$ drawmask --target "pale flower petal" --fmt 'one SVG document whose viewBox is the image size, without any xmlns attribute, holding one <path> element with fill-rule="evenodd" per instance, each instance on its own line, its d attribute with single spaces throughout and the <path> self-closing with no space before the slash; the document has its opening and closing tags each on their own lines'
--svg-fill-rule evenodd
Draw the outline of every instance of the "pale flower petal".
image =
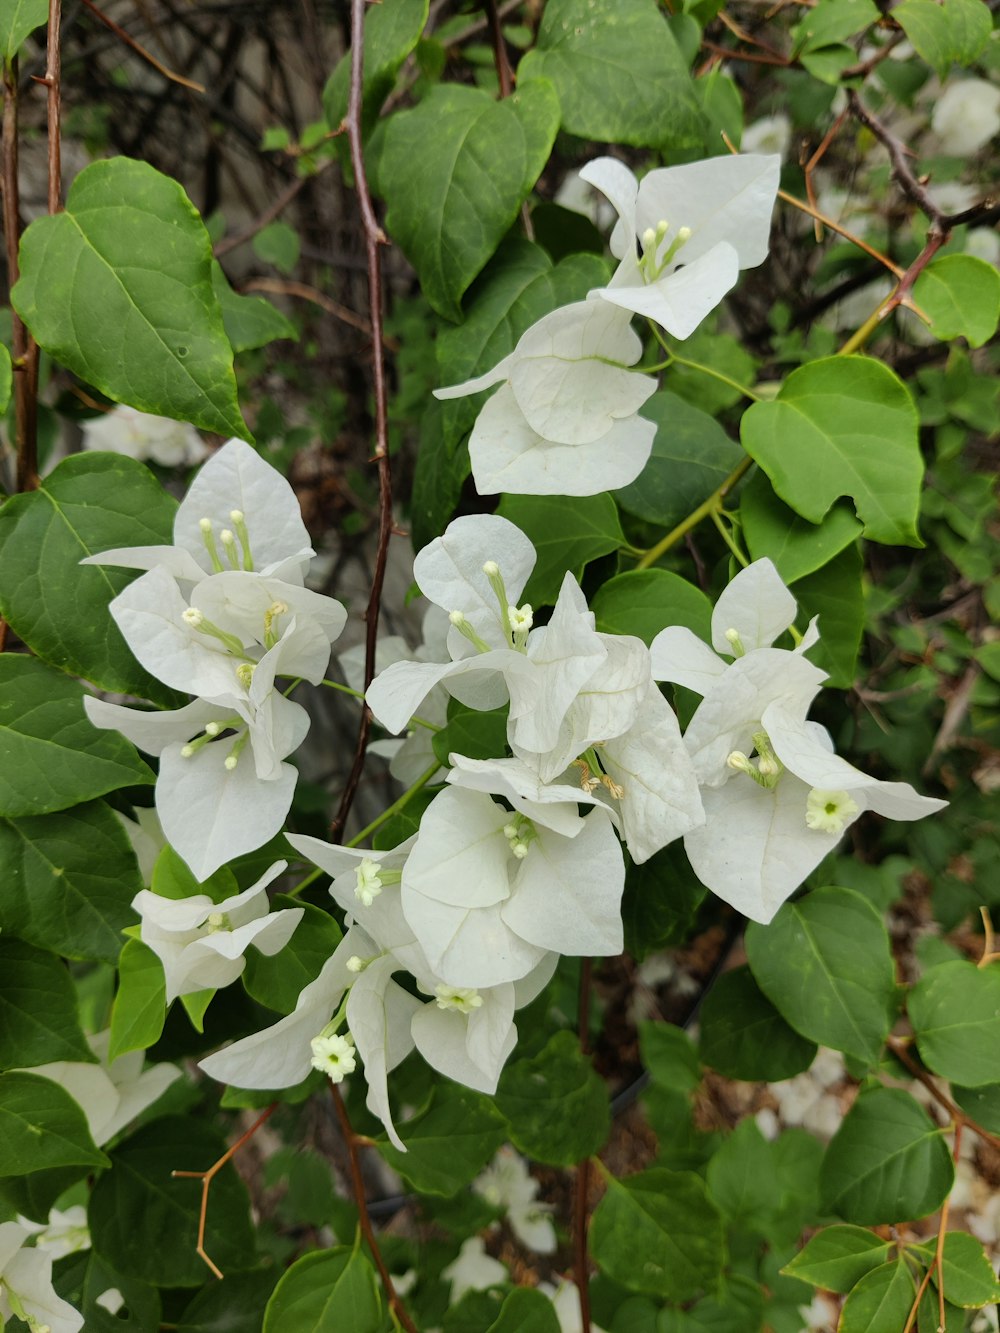
<svg viewBox="0 0 1000 1333">
<path fill-rule="evenodd" d="M 726 635 L 734 630 L 745 652 L 762 647 L 770 647 L 777 638 L 794 623 L 797 607 L 796 601 L 785 585 L 772 561 L 766 558 L 754 562 L 738 573 L 719 596 L 712 618 L 712 645 L 718 653 L 735 657 L 733 643 Z"/>
</svg>

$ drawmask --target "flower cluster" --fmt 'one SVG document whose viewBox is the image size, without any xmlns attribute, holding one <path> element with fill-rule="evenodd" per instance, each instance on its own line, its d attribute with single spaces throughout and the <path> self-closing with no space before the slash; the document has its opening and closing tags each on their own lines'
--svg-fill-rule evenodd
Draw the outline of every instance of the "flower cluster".
<svg viewBox="0 0 1000 1333">
<path fill-rule="evenodd" d="M 197 697 L 179 710 L 148 713 L 88 697 L 87 714 L 96 726 L 117 729 L 141 749 L 160 757 L 155 806 L 166 836 L 201 881 L 231 859 L 264 843 L 283 827 L 298 776 L 287 758 L 302 742 L 310 724 L 307 712 L 275 684 L 281 678 L 318 683 L 324 676 L 332 645 L 347 620 L 343 605 L 302 586 L 312 552 L 295 495 L 285 480 L 246 443 L 232 439 L 205 464 L 176 513 L 173 545 L 114 549 L 89 557 L 84 563 L 116 565 L 147 571 L 110 603 L 111 614 L 139 662 L 159 681 Z"/>
<path fill-rule="evenodd" d="M 190 467 L 207 458 L 208 449 L 198 432 L 189 424 L 145 413 L 120 403 L 103 414 L 81 423 L 84 448 L 88 450 L 102 450 L 128 456 L 140 461 L 151 461 L 165 468 Z"/>
</svg>

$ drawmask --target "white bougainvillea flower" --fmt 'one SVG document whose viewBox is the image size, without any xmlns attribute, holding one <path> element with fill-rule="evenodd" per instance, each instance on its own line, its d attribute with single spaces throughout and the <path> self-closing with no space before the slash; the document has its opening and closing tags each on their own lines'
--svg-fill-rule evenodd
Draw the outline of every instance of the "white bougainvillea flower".
<svg viewBox="0 0 1000 1333">
<path fill-rule="evenodd" d="M 100 1063 L 53 1062 L 26 1071 L 56 1081 L 70 1094 L 83 1110 L 93 1142 L 99 1147 L 111 1140 L 128 1124 L 155 1102 L 182 1073 L 174 1064 L 160 1063 L 144 1069 L 144 1054 L 140 1051 L 127 1053 L 109 1062 L 110 1030 L 88 1037 L 88 1043 Z"/>
<path fill-rule="evenodd" d="M 167 899 L 145 888 L 136 895 L 131 904 L 141 919 L 140 938 L 157 956 L 163 965 L 167 1004 L 180 995 L 228 986 L 242 974 L 246 961 L 244 955 L 250 944 L 267 957 L 275 955 L 286 945 L 305 912 L 301 907 L 270 912 L 266 887 L 287 868 L 287 861 L 275 862 L 253 886 L 216 904 L 206 893 L 179 899 Z"/>
<path fill-rule="evenodd" d="M 417 838 L 402 871 L 402 908 L 435 974 L 454 987 L 495 986 L 528 975 L 547 952 L 605 956 L 619 953 L 623 947 L 620 904 L 624 883 L 624 862 L 608 811 L 596 807 L 569 836 L 555 829 L 562 821 L 559 804 L 527 802 L 513 814 L 484 793 L 451 786 L 437 796 L 424 812 Z"/>
<path fill-rule="evenodd" d="M 0 1222 L 0 1322 L 16 1317 L 24 1321 L 35 1332 L 44 1329 L 51 1333 L 79 1333 L 84 1323 L 83 1316 L 56 1293 L 52 1281 L 53 1254 L 45 1250 L 27 1246 L 32 1234 L 16 1221 Z"/>
<path fill-rule="evenodd" d="M 656 428 L 637 413 L 656 388 L 655 378 L 630 371 L 641 356 L 642 343 L 630 326 L 630 315 L 595 300 L 566 305 L 542 318 L 522 335 L 513 352 L 487 373 L 462 384 L 434 391 L 437 398 L 450 399 L 502 385 L 480 412 L 468 443 L 473 476 L 479 493 L 590 495 L 627 485 L 638 476 L 649 457 Z"/>
<path fill-rule="evenodd" d="M 74 1205 L 64 1211 L 52 1209 L 45 1223 L 37 1223 L 19 1215 L 16 1220 L 35 1240 L 35 1247 L 47 1252 L 54 1260 L 92 1248 L 86 1209 L 83 1205 Z"/>
<path fill-rule="evenodd" d="M 735 284 L 740 270 L 761 264 L 767 253 L 771 216 L 779 181 L 781 157 L 750 154 L 715 158 L 649 172 L 640 183 L 624 164 L 607 156 L 594 160 L 581 171 L 581 178 L 605 192 L 620 215 L 611 238 L 611 251 L 621 262 L 609 285 L 595 295 L 630 312 L 647 316 L 676 338 L 687 338 Z"/>
<path fill-rule="evenodd" d="M 174 516 L 173 545 L 117 548 L 87 557 L 81 563 L 107 564 L 146 570 L 161 567 L 183 582 L 198 582 L 206 575 L 239 568 L 300 585 L 313 553 L 297 499 L 285 478 L 245 442 L 233 438 L 212 456 L 200 471 Z"/>
<path fill-rule="evenodd" d="M 776 155 L 784 161 L 791 143 L 792 125 L 788 116 L 780 112 L 774 115 L 766 116 L 754 121 L 744 128 L 741 139 L 741 154 L 759 154 Z"/>
<path fill-rule="evenodd" d="M 479 1236 L 472 1236 L 464 1241 L 455 1260 L 442 1270 L 441 1277 L 451 1283 L 451 1303 L 456 1305 L 466 1293 L 472 1291 L 484 1291 L 496 1284 L 506 1282 L 509 1276 L 506 1265 L 486 1253 L 484 1240 Z"/>
<path fill-rule="evenodd" d="M 550 1215 L 553 1206 L 538 1200 L 539 1183 L 529 1172 L 524 1158 L 508 1145 L 503 1145 L 497 1152 L 491 1163 L 472 1183 L 471 1189 L 494 1207 L 502 1209 L 515 1236 L 526 1247 L 539 1254 L 553 1254 L 557 1244 L 555 1231 Z"/>
<path fill-rule="evenodd" d="M 103 450 L 128 456 L 141 461 L 150 460 L 163 467 L 189 467 L 204 461 L 209 451 L 201 437 L 192 425 L 164 417 L 144 413 L 122 404 L 99 416 L 82 422 L 83 446 L 85 450 Z"/>
<path fill-rule="evenodd" d="M 944 152 L 959 157 L 967 157 L 977 152 L 1000 131 L 1000 88 L 986 80 L 975 77 L 949 82 L 936 99 L 931 120 L 931 127 L 939 139 Z"/>
</svg>

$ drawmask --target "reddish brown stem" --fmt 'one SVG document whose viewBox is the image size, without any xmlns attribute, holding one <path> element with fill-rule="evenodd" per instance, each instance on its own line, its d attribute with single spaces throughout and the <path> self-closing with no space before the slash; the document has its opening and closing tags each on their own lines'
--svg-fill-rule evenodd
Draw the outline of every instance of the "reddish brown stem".
<svg viewBox="0 0 1000 1333">
<path fill-rule="evenodd" d="M 1000 1149 L 1000 1139 L 987 1131 L 965 1113 L 945 1094 L 939 1089 L 933 1079 L 910 1055 L 904 1043 L 897 1038 L 890 1036 L 887 1041 L 887 1046 L 892 1053 L 923 1086 L 927 1089 L 942 1108 L 946 1110 L 957 1124 L 966 1126 L 995 1148 Z"/>
<path fill-rule="evenodd" d="M 61 0 L 49 0 L 49 12 L 47 36 L 47 61 L 45 79 L 47 90 L 48 170 L 48 212 L 53 215 L 61 210 Z"/>
<path fill-rule="evenodd" d="M 590 1178 L 590 1159 L 588 1155 L 576 1165 L 573 1220 L 574 1277 L 578 1292 L 582 1333 L 590 1333 L 591 1323 L 587 1242 L 588 1209 Z M 581 959 L 578 999 L 578 1035 L 581 1052 L 585 1055 L 589 1052 L 590 999 L 592 975 L 592 961 L 589 957 Z"/>
<path fill-rule="evenodd" d="M 388 243 L 376 217 L 365 170 L 362 133 L 363 75 L 363 31 L 365 0 L 351 0 L 351 78 L 346 127 L 366 250 L 372 339 L 372 360 L 375 407 L 375 445 L 373 457 L 377 464 L 379 489 L 379 526 L 370 596 L 366 613 L 366 648 L 364 685 L 366 690 L 374 675 L 380 606 L 392 526 L 392 484 L 387 425 L 388 411 L 382 307 L 382 292 L 380 247 Z M 332 827 L 334 841 L 338 838 L 344 827 L 356 793 L 363 769 L 370 735 L 372 715 L 368 707 L 363 706 L 353 762 Z"/>
<path fill-rule="evenodd" d="M 408 1333 L 419 1333 L 394 1287 L 391 1276 L 386 1266 L 375 1236 L 367 1206 L 366 1195 L 358 1151 L 359 1143 L 365 1142 L 355 1134 L 346 1108 L 337 1086 L 331 1083 L 331 1096 L 348 1154 L 352 1184 L 362 1234 L 376 1265 L 391 1308 L 400 1326 Z"/>
<path fill-rule="evenodd" d="M 37 384 L 38 362 L 37 346 L 17 312 L 11 308 L 15 412 L 15 439 L 17 451 L 17 489 L 23 491 L 37 487 Z M 16 57 L 3 71 L 4 96 L 2 161 L 3 217 L 9 287 L 13 288 L 19 277 L 18 247 L 20 236 L 18 159 L 18 74 Z"/>
<path fill-rule="evenodd" d="M 126 45 L 167 79 L 199 93 L 205 93 L 204 85 L 174 72 L 164 65 L 112 19 L 102 12 L 92 0 L 81 0 L 88 11 L 118 37 Z"/>
<path fill-rule="evenodd" d="M 510 95 L 513 87 L 513 75 L 503 35 L 501 21 L 495 0 L 484 0 L 484 6 L 487 16 L 501 96 L 505 98 Z"/>
</svg>

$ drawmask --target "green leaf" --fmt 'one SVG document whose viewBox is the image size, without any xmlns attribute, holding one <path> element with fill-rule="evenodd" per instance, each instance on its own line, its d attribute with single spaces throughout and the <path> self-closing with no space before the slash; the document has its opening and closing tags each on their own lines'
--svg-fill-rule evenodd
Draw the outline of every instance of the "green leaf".
<svg viewBox="0 0 1000 1333">
<path fill-rule="evenodd" d="M 702 116 L 684 58 L 655 0 L 550 0 L 545 7 L 535 49 L 523 58 L 518 69 L 518 82 L 523 91 L 527 81 L 545 77 L 555 85 L 561 108 L 563 129 L 581 138 L 644 147 L 698 147 L 702 141 Z"/>
<path fill-rule="evenodd" d="M 741 436 L 745 448 L 767 473 L 779 497 L 810 522 L 820 523 L 838 498 L 849 495 L 853 500 L 866 537 L 886 544 L 920 546 L 916 525 L 923 466 L 917 435 L 917 414 L 909 390 L 884 363 L 859 355 L 818 360 L 792 371 L 774 400 L 754 403 L 742 417 Z"/>
<path fill-rule="evenodd" d="M 623 509 L 640 518 L 669 530 L 705 501 L 725 480 L 746 456 L 739 445 L 729 437 L 715 419 L 672 392 L 657 392 L 643 405 L 641 415 L 656 424 L 657 430 L 650 458 L 637 480 L 616 492 L 616 498 Z"/>
<path fill-rule="evenodd" d="M 968 1322 L 965 1310 L 952 1304 L 947 1298 L 944 1302 L 944 1326 L 940 1321 L 940 1308 L 937 1292 L 929 1286 L 924 1292 L 919 1305 L 916 1333 L 966 1333 Z"/>
<path fill-rule="evenodd" d="M 377 1275 L 368 1258 L 358 1248 L 338 1247 L 331 1250 L 310 1253 L 295 1262 L 282 1276 L 269 1300 L 264 1314 L 263 1333 L 334 1333 L 375 1333 L 382 1327 L 382 1305 Z"/>
<path fill-rule="evenodd" d="M 879 20 L 880 14 L 872 0 L 819 0 L 818 4 L 806 13 L 806 17 L 792 29 L 795 54 L 799 54 L 842 42 Z"/>
<path fill-rule="evenodd" d="M 487 1329 L 485 1333 L 560 1333 L 561 1327 L 552 1301 L 541 1292 L 531 1288 L 522 1288 L 512 1292 L 505 1298 L 498 1317 Z"/>
<path fill-rule="evenodd" d="M 921 1058 L 930 1070 L 944 1078 L 967 1087 L 976 1087 L 1000 1082 L 1000 971 L 994 967 L 978 968 L 971 962 L 959 960 L 932 967 L 913 987 L 908 995 L 907 1006 Z"/>
<path fill-rule="evenodd" d="M 642 1061 L 653 1083 L 672 1091 L 691 1092 L 701 1083 L 701 1069 L 697 1051 L 687 1033 L 669 1022 L 641 1022 L 639 1026 L 640 1050 Z"/>
<path fill-rule="evenodd" d="M 103 802 L 95 801 L 56 814 L 12 820 L 0 820 L 0 864 L 5 869 L 0 881 L 0 927 L 37 946 L 74 959 L 92 959 L 115 962 L 122 947 L 121 931 L 136 919 L 130 902 L 142 886 L 134 852 L 121 823 Z"/>
<path fill-rule="evenodd" d="M 515 95 L 498 103 L 482 90 L 454 84 L 436 87 L 415 109 L 395 114 L 389 121 L 380 173 L 387 204 L 386 227 L 417 270 L 425 297 L 434 309 L 449 319 L 459 320 L 461 295 L 493 254 L 546 163 L 559 123 L 558 102 L 553 88 L 545 80 L 526 85 Z"/>
<path fill-rule="evenodd" d="M 626 951 L 640 961 L 651 952 L 683 943 L 691 937 L 699 908 L 708 891 L 696 878 L 681 847 L 676 843 L 662 849 L 641 865 L 627 864 L 622 913 Z"/>
<path fill-rule="evenodd" d="M 130 1051 L 147 1049 L 158 1040 L 162 1032 L 166 1015 L 165 983 L 163 967 L 157 955 L 138 939 L 130 939 L 125 944 L 119 960 L 119 983 L 112 1010 L 110 1033 L 109 1060 L 113 1060 Z"/>
<path fill-rule="evenodd" d="M 795 903 L 785 903 L 768 927 L 752 922 L 747 927 L 746 943 L 751 972 L 763 992 L 793 1028 L 807 1038 L 874 1064 L 878 1059 L 894 1015 L 895 975 L 888 934 L 879 915 L 864 897 L 852 890 L 829 887 L 817 889 Z"/>
<path fill-rule="evenodd" d="M 839 1293 L 847 1293 L 866 1275 L 875 1268 L 885 1263 L 892 1248 L 891 1243 L 865 1229 L 849 1225 L 834 1225 L 819 1231 L 793 1259 L 780 1270 L 783 1274 L 800 1279 L 822 1289 Z"/>
<path fill-rule="evenodd" d="M 739 386 L 752 387 L 758 365 L 738 340 L 729 334 L 719 332 L 716 319 L 709 318 L 685 341 L 667 339 L 669 350 L 684 360 L 670 363 L 662 378 L 663 387 L 699 409 L 714 416 L 743 401 L 745 395 Z M 705 370 L 714 370 L 726 378 L 720 379 Z"/>
<path fill-rule="evenodd" d="M 790 1026 L 758 987 L 748 967 L 742 966 L 722 975 L 709 991 L 701 1010 L 699 1047 L 702 1061 L 726 1077 L 748 1081 L 778 1082 L 792 1077 L 810 1067 L 817 1052 L 816 1043 L 801 1036 Z"/>
<path fill-rule="evenodd" d="M 845 1301 L 838 1327 L 838 1333 L 873 1333 L 877 1330 L 896 1330 L 904 1327 L 916 1295 L 916 1287 L 913 1274 L 901 1258 L 882 1265 L 863 1277 Z"/>
<path fill-rule="evenodd" d="M 571 572 L 579 579 L 587 562 L 616 550 L 625 543 L 615 503 L 609 493 L 584 497 L 503 495 L 497 512 L 521 529 L 535 545 L 538 560 L 523 594 L 524 599 L 534 606 L 555 604 L 565 573 Z"/>
<path fill-rule="evenodd" d="M 0 1073 L 0 1176 L 21 1176 L 38 1171 L 70 1166 L 104 1167 L 109 1159 L 93 1144 L 84 1113 L 74 1099 L 55 1081 L 27 1072 Z"/>
<path fill-rule="evenodd" d="M 214 1282 L 200 1291 L 185 1309 L 176 1328 L 176 1333 L 261 1333 L 264 1308 L 279 1276 L 274 1267 L 263 1271 L 228 1274 L 223 1283 Z"/>
<path fill-rule="evenodd" d="M 968 1089 L 954 1084 L 951 1092 L 958 1105 L 974 1122 L 992 1134 L 1000 1134 L 1000 1085 Z"/>
<path fill-rule="evenodd" d="M 565 1030 L 554 1034 L 539 1054 L 532 1058 L 513 1061 L 503 1071 L 495 1097 L 495 1106 L 509 1122 L 509 1135 L 515 1146 L 532 1159 L 551 1165 L 568 1166 L 596 1152 L 607 1139 L 610 1126 L 607 1092 L 603 1081 L 580 1050 L 576 1035 Z"/>
<path fill-rule="evenodd" d="M 94 1057 L 80 1027 L 72 978 L 59 958 L 5 934 L 0 939 L 0 1069 L 29 1068 L 57 1061 L 94 1062 Z"/>
<path fill-rule="evenodd" d="M 153 783 L 153 774 L 128 742 L 116 733 L 96 730 L 84 714 L 81 685 L 33 658 L 3 653 L 0 657 L 0 816 L 14 817 L 52 813 L 127 785 Z"/>
<path fill-rule="evenodd" d="M 222 866 L 204 881 L 199 881 L 189 867 L 169 845 L 164 845 L 157 856 L 152 873 L 150 887 L 153 892 L 161 897 L 177 900 L 200 894 L 208 895 L 214 903 L 220 903 L 239 892 L 239 886 L 232 869 L 228 866 Z"/>
<path fill-rule="evenodd" d="M 467 1186 L 483 1168 L 508 1135 L 503 1117 L 487 1097 L 458 1084 L 436 1084 L 428 1108 L 412 1120 L 397 1126 L 408 1150 L 403 1154 L 382 1139 L 377 1141 L 378 1150 L 392 1168 L 405 1177 L 419 1192 L 452 1197 Z"/>
<path fill-rule="evenodd" d="M 978 0 L 945 0 L 941 5 L 934 0 L 904 0 L 903 4 L 895 6 L 892 17 L 897 20 L 919 55 L 943 78 L 953 63 L 968 65 L 980 55 L 990 36 L 993 27 L 989 9 Z"/>
<path fill-rule="evenodd" d="M 230 285 L 220 265 L 212 260 L 212 285 L 221 309 L 225 332 L 235 354 L 264 346 L 278 339 L 298 340 L 298 332 L 293 324 L 267 300 L 260 296 L 238 294 Z"/>
<path fill-rule="evenodd" d="M 245 988 L 253 998 L 282 1014 L 292 1013 L 301 990 L 317 978 L 322 968 L 341 940 L 341 931 L 333 916 L 321 908 L 280 893 L 272 898 L 272 910 L 296 908 L 304 909 L 304 914 L 290 940 L 278 954 L 269 958 L 253 947 L 246 952 L 246 966 L 242 976 Z"/>
<path fill-rule="evenodd" d="M 49 7 L 48 0 L 5 0 L 0 7 L 0 52 L 6 62 L 10 62 L 17 54 L 20 47 L 30 33 L 48 22 Z"/>
<path fill-rule="evenodd" d="M 298 262 L 300 250 L 300 241 L 298 233 L 287 223 L 277 221 L 269 224 L 253 237 L 252 247 L 256 257 L 265 263 L 272 264 L 285 274 L 291 273 Z"/>
<path fill-rule="evenodd" d="M 91 1194 L 88 1217 L 94 1251 L 126 1273 L 158 1287 L 200 1287 L 205 1280 L 206 1267 L 196 1251 L 201 1198 L 201 1180 L 173 1177 L 173 1170 L 206 1171 L 227 1151 L 224 1139 L 206 1122 L 187 1116 L 162 1117 L 133 1134 L 111 1154 L 111 1169 L 99 1178 Z M 249 1268 L 254 1262 L 255 1244 L 246 1189 L 230 1163 L 213 1177 L 207 1214 L 205 1250 L 222 1271 Z"/>
<path fill-rule="evenodd" d="M 419 550 L 443 532 L 459 504 L 463 486 L 471 471 L 468 451 L 460 439 L 451 439 L 444 425 L 446 404 L 431 399 L 421 419 L 418 451 L 410 503 L 411 536 L 415 550 Z"/>
<path fill-rule="evenodd" d="M 748 549 L 752 559 L 770 558 L 787 585 L 823 568 L 860 535 L 863 526 L 845 502 L 836 504 L 819 524 L 812 523 L 798 515 L 776 496 L 764 473 L 756 471 L 741 491 L 739 512 Z"/>
<path fill-rule="evenodd" d="M 10 354 L 5 345 L 0 344 L 0 412 L 6 412 L 10 400 L 12 388 L 12 367 Z"/>
<path fill-rule="evenodd" d="M 691 582 L 669 571 L 654 568 L 628 571 L 610 579 L 600 587 L 591 602 L 598 630 L 607 633 L 634 635 L 649 645 L 660 630 L 671 625 L 686 626 L 704 640 L 709 640 L 712 605 L 708 598 Z"/>
<path fill-rule="evenodd" d="M 606 1275 L 632 1291 L 675 1302 L 689 1301 L 703 1289 L 715 1286 L 726 1257 L 722 1221 L 700 1178 L 692 1173 L 652 1169 L 629 1177 L 620 1182 L 609 1176 L 607 1192 L 593 1213 L 589 1233 L 589 1252 Z"/>
<path fill-rule="evenodd" d="M 958 254 L 935 259 L 919 276 L 913 290 L 913 301 L 931 320 L 931 332 L 943 342 L 963 336 L 972 347 L 980 347 L 994 336 L 1000 316 L 1000 274 L 993 265 L 973 256 Z M 988 18 L 988 11 L 979 0 L 974 1 Z M 940 11 L 940 6 L 933 4 L 933 8 Z"/>
<path fill-rule="evenodd" d="M 170 544 L 175 504 L 144 465 L 125 456 L 94 452 L 69 457 L 44 479 L 37 490 L 13 497 L 0 510 L 0 613 L 38 657 L 71 674 L 82 676 L 108 690 L 172 703 L 175 697 L 140 667 L 107 611 L 108 602 L 137 576 L 134 571 L 78 564 L 83 557 L 116 547 L 145 544 Z"/>
<path fill-rule="evenodd" d="M 25 231 L 20 244 L 20 279 L 11 292 L 12 302 L 40 345 L 61 363 L 109 397 L 150 413 L 172 417 L 224 435 L 250 438 L 238 406 L 232 355 L 211 279 L 211 243 L 200 217 L 179 184 L 145 163 L 124 157 L 94 162 L 76 176 L 62 212 L 36 219 Z"/>
<path fill-rule="evenodd" d="M 405 59 L 416 46 L 425 26 L 428 14 L 428 0 L 384 0 L 380 5 L 368 7 L 364 21 L 362 106 L 365 131 L 369 130 L 382 103 L 394 86 L 398 71 Z M 347 111 L 350 80 L 350 52 L 336 66 L 323 91 L 323 107 L 329 126 L 335 129 L 341 124 Z"/>
<path fill-rule="evenodd" d="M 739 1124 L 710 1159 L 707 1172 L 707 1183 L 710 1195 L 731 1224 L 758 1234 L 766 1233 L 781 1205 L 781 1183 L 776 1174 L 773 1145 L 766 1140 L 754 1120 L 748 1118 Z"/>
<path fill-rule="evenodd" d="M 878 1087 L 861 1092 L 827 1149 L 820 1176 L 825 1210 L 865 1227 L 919 1218 L 935 1211 L 947 1197 L 954 1181 L 954 1164 L 940 1129 L 911 1095 L 899 1089 Z"/>
<path fill-rule="evenodd" d="M 507 749 L 507 730 L 508 712 L 506 708 L 487 711 L 472 709 L 453 700 L 448 705 L 448 724 L 432 736 L 433 752 L 444 766 L 448 766 L 450 753 L 455 752 L 472 759 L 483 759 L 505 756 Z"/>
<path fill-rule="evenodd" d="M 865 615 L 862 556 L 858 544 L 848 547 L 821 569 L 795 583 L 791 589 L 803 615 L 808 618 L 817 615 L 820 641 L 808 654 L 811 660 L 827 671 L 832 685 L 848 688 L 854 683 Z"/>
<path fill-rule="evenodd" d="M 980 1242 L 967 1232 L 955 1231 L 945 1234 L 942 1253 L 943 1287 L 949 1301 L 964 1308 L 978 1308 L 1000 1300 L 1000 1286 L 989 1258 Z M 922 1255 L 924 1263 L 929 1266 L 935 1262 L 937 1243 L 936 1239 L 914 1248 Z M 941 1283 L 936 1270 L 931 1279 L 936 1287 Z"/>
</svg>

